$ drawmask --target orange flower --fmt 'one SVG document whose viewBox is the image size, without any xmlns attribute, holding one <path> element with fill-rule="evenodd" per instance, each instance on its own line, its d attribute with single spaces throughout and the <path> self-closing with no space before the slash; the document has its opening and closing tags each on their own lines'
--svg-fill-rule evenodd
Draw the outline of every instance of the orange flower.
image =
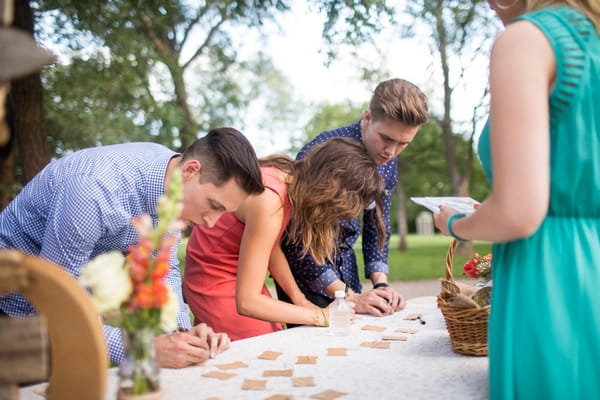
<svg viewBox="0 0 600 400">
<path fill-rule="evenodd" d="M 151 290 L 152 296 L 152 306 L 155 308 L 162 308 L 166 303 L 168 299 L 168 289 L 166 285 L 163 280 L 154 282 Z"/>
<path fill-rule="evenodd" d="M 168 262 L 160 261 L 157 258 L 156 263 L 156 264 L 151 274 L 151 277 L 152 281 L 161 280 L 166 276 L 169 270 L 169 266 Z"/>
<path fill-rule="evenodd" d="M 130 307 L 134 309 L 148 309 L 153 307 L 153 297 L 152 288 L 143 283 L 140 283 L 135 286 L 133 295 L 130 303 Z"/>
</svg>

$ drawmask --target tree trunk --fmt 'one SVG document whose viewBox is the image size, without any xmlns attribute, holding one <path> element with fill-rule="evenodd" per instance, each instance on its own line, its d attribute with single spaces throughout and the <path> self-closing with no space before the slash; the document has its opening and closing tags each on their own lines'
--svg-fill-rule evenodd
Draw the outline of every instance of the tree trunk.
<svg viewBox="0 0 600 400">
<path fill-rule="evenodd" d="M 43 100 L 43 90 L 39 73 L 35 73 L 12 82 L 11 91 L 15 108 L 15 128 L 22 172 L 21 181 L 24 185 L 44 167 L 50 161 L 50 154 L 47 142 L 47 130 Z M 15 6 L 14 26 L 25 30 L 33 34 L 33 14 L 28 1 L 16 1 Z"/>
<path fill-rule="evenodd" d="M 403 168 L 399 162 L 398 167 L 398 181 L 396 189 L 397 193 L 397 213 L 398 233 L 399 239 L 398 250 L 401 252 L 406 252 L 408 248 L 407 240 L 408 228 L 406 206 L 406 199 L 404 187 L 403 178 L 401 171 Z"/>
<path fill-rule="evenodd" d="M 445 156 L 450 179 L 454 195 L 464 196 L 468 194 L 468 180 L 461 172 L 458 163 L 453 133 L 451 113 L 452 107 L 452 89 L 450 83 L 450 69 L 447 51 L 449 45 L 445 28 L 443 21 L 443 14 L 441 9 L 444 3 L 440 2 L 439 7 L 436 13 L 437 25 L 438 47 L 443 76 L 444 96 L 444 108 L 443 117 L 441 123 L 442 132 L 445 145 Z M 459 243 L 455 253 L 458 255 L 471 255 L 473 252 L 473 245 L 471 241 Z"/>
</svg>

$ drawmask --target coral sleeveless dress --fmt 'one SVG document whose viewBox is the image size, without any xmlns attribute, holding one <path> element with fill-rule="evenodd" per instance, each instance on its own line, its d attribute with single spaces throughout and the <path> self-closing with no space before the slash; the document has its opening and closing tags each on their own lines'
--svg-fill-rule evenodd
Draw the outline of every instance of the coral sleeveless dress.
<svg viewBox="0 0 600 400">
<path fill-rule="evenodd" d="M 533 236 L 493 246 L 493 277 L 494 283 L 489 329 L 490 399 L 600 399 L 600 79 L 600 37 L 590 20 L 577 10 L 565 7 L 550 7 L 521 17 L 535 24 L 546 36 L 553 49 L 557 65 L 555 85 L 550 96 L 550 198 L 547 216 Z M 481 137 L 478 150 L 486 173 L 491 177 L 490 133 L 488 124 Z"/>
<path fill-rule="evenodd" d="M 225 213 L 212 228 L 197 225 L 193 230 L 187 245 L 186 262 L 183 283 L 184 297 L 194 315 L 195 323 L 204 322 L 216 332 L 226 332 L 233 341 L 277 331 L 283 329 L 283 324 L 259 320 L 238 314 L 236 307 L 236 276 L 240 245 L 245 226 L 231 213 Z M 278 194 L 284 209 L 284 219 L 276 243 L 278 243 L 291 215 L 291 206 L 288 199 L 285 183 L 281 181 L 275 169 L 271 167 L 261 167 L 262 179 L 265 188 Z M 262 294 L 271 297 L 267 287 L 263 285 Z"/>
</svg>

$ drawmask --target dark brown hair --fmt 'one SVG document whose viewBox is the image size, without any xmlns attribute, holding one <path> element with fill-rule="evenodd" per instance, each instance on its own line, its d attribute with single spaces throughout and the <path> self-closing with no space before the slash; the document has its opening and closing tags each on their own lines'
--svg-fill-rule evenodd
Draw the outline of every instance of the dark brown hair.
<svg viewBox="0 0 600 400">
<path fill-rule="evenodd" d="M 292 215 L 287 231 L 287 240 L 302 247 L 302 257 L 310 253 L 317 263 L 322 264 L 327 260 L 331 261 L 336 251 L 340 230 L 339 220 L 344 219 L 353 219 L 359 216 L 368 204 L 375 200 L 377 225 L 380 236 L 379 247 L 383 248 L 385 228 L 382 217 L 382 199 L 384 184 L 375 164 L 361 143 L 353 139 L 341 137 L 336 137 L 310 149 L 303 159 L 295 161 L 285 156 L 275 156 L 260 160 L 262 165 L 272 166 L 288 173 L 288 194 L 292 207 Z"/>
<path fill-rule="evenodd" d="M 182 163 L 193 158 L 202 162 L 202 171 L 200 178 L 202 182 L 210 182 L 216 185 L 220 186 L 233 178 L 247 194 L 260 194 L 264 189 L 257 157 L 251 144 L 242 133 L 233 128 L 226 127 L 213 129 L 205 136 L 196 140 L 183 154 Z"/>
</svg>

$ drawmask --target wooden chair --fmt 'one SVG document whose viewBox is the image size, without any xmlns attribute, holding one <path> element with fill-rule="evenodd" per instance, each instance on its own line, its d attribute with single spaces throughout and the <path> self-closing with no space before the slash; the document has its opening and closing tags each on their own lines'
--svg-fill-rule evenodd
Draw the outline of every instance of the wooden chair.
<svg viewBox="0 0 600 400">
<path fill-rule="evenodd" d="M 0 250 L 0 295 L 9 292 L 18 292 L 26 296 L 39 311 L 40 317 L 30 317 L 22 319 L 0 317 L 0 398 L 18 399 L 18 383 L 48 380 L 47 398 L 65 400 L 102 400 L 105 394 L 108 366 L 107 349 L 99 317 L 87 293 L 75 279 L 55 264 L 34 256 L 30 256 L 15 250 Z M 49 351 L 46 342 L 46 331 L 48 339 Z M 49 357 L 49 375 L 47 365 Z"/>
</svg>

